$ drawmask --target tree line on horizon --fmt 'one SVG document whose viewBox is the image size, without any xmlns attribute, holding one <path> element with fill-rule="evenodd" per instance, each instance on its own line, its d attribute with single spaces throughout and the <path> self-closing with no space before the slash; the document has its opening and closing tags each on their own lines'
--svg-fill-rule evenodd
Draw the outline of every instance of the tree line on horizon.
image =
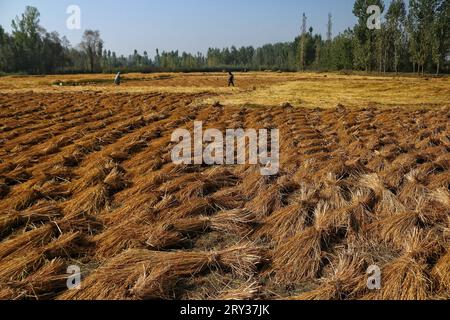
<svg viewBox="0 0 450 320">
<path fill-rule="evenodd" d="M 314 70 L 318 71 L 357 70 L 382 73 L 393 72 L 435 73 L 450 72 L 450 0 L 408 0 L 408 6 L 404 0 L 392 0 L 386 9 L 383 0 L 356 0 L 352 11 L 358 20 L 356 25 L 333 37 L 332 26 L 332 14 L 328 15 L 327 33 L 325 39 L 307 24 L 307 15 L 303 14 L 300 34 L 291 42 L 268 44 L 257 48 L 251 47 L 209 48 L 206 54 L 200 53 L 194 54 L 176 51 L 157 51 L 153 58 L 145 51 L 141 54 L 136 50 L 129 56 L 119 55 L 105 48 L 99 31 L 86 30 L 79 45 L 72 47 L 66 37 L 60 37 L 57 32 L 47 32 L 40 24 L 40 14 L 37 8 L 27 7 L 21 16 L 12 21 L 12 31 L 9 35 L 0 24 L 0 72 L 36 74 L 132 71 L 150 72 L 159 71 L 186 71 L 249 70 L 270 70 L 295 71 Z M 366 12 L 369 5 L 378 5 L 384 16 L 379 29 L 372 30 L 367 27 L 367 21 L 371 14 Z"/>
</svg>

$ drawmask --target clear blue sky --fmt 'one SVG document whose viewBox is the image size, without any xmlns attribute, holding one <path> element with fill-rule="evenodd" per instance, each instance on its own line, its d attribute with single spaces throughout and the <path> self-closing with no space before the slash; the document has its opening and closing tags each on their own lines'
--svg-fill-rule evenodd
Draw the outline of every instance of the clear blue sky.
<svg viewBox="0 0 450 320">
<path fill-rule="evenodd" d="M 312 26 L 316 32 L 326 34 L 326 25 L 329 12 L 333 13 L 334 35 L 355 24 L 352 9 L 355 0 L 184 0 L 68 0 L 0 0 L 0 24 L 9 31 L 12 18 L 23 12 L 26 5 L 36 6 L 41 13 L 41 24 L 49 31 L 56 31 L 68 38 L 73 46 L 80 42 L 83 29 L 99 29 L 106 47 L 120 54 L 131 54 L 134 48 L 141 52 L 147 50 L 152 57 L 156 48 L 163 50 L 177 49 L 194 53 L 198 51 L 205 52 L 208 47 L 217 47 L 251 45 L 255 46 L 282 41 L 291 41 L 300 33 L 301 15 L 304 11 L 308 17 L 308 26 Z M 65 9 L 73 3 L 81 8 L 82 17 L 82 30 L 67 30 L 66 23 L 68 16 Z"/>
</svg>

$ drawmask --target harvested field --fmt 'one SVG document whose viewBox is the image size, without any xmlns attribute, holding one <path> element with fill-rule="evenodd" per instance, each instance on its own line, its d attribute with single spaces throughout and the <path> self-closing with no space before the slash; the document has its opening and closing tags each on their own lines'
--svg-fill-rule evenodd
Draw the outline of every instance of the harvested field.
<svg viewBox="0 0 450 320">
<path fill-rule="evenodd" d="M 388 103 L 388 93 L 375 105 L 354 86 L 383 80 L 329 75 L 321 92 L 305 93 L 304 104 L 280 105 L 295 95 L 296 82 L 302 88 L 324 76 L 288 74 L 242 74 L 242 85 L 235 89 L 223 88 L 224 75 L 127 75 L 131 79 L 118 89 L 106 82 L 88 83 L 87 79 L 105 79 L 109 76 L 91 76 L 0 78 L 0 299 L 368 299 L 450 299 L 450 88 L 448 78 L 426 80 L 411 78 L 409 87 L 391 89 L 397 92 Z M 280 128 L 280 174 L 269 177 L 261 176 L 257 166 L 177 166 L 171 162 L 171 133 L 178 128 L 192 129 L 193 121 L 203 121 L 205 128 Z M 67 290 L 67 266 L 78 265 L 83 273 L 81 290 Z M 382 270 L 381 290 L 368 290 L 366 270 L 374 264 Z M 323 94 L 345 82 L 354 83 L 329 98 Z M 418 99 L 414 88 L 422 85 L 435 92 Z M 282 96 L 263 96 L 263 92 L 277 91 L 280 86 L 292 93 Z M 352 90 L 354 95 L 344 102 L 339 98 Z M 385 78 L 388 87 L 399 78 Z M 253 96 L 255 105 L 245 105 Z"/>
</svg>

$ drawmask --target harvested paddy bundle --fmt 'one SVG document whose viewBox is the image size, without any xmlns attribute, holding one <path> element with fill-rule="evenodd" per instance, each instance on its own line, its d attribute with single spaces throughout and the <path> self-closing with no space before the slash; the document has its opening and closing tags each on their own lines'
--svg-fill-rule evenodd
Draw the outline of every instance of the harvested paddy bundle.
<svg viewBox="0 0 450 320">
<path fill-rule="evenodd" d="M 160 170 L 155 172 L 151 171 L 138 176 L 134 180 L 133 186 L 137 186 L 128 191 L 130 192 L 139 193 L 145 194 L 143 193 L 149 193 L 156 192 L 160 187 L 163 184 L 172 178 L 170 174 L 164 170 Z M 165 191 L 160 191 L 163 192 Z"/>
<path fill-rule="evenodd" d="M 193 232 L 204 231 L 208 229 L 225 232 L 231 232 L 243 235 L 249 231 L 249 224 L 254 223 L 255 221 L 255 215 L 252 213 L 244 209 L 235 209 L 237 210 L 222 211 L 213 216 L 202 216 L 191 218 L 181 219 L 173 223 L 171 228 L 183 232 Z"/>
<path fill-rule="evenodd" d="M 443 153 L 439 155 L 438 154 L 434 162 L 436 165 L 441 167 L 445 169 L 445 170 L 449 170 L 450 168 L 450 155 L 447 153 Z M 449 145 L 450 147 L 450 141 L 446 144 L 448 148 Z"/>
<path fill-rule="evenodd" d="M 182 244 L 184 240 L 195 234 L 201 234 L 209 230 L 244 236 L 248 235 L 252 231 L 251 227 L 255 220 L 255 215 L 246 210 L 238 209 L 239 210 L 222 211 L 213 216 L 202 216 L 180 219 L 173 222 L 161 222 L 147 233 L 147 239 L 146 244 L 151 247 L 158 250 L 165 249 Z"/>
<path fill-rule="evenodd" d="M 398 200 L 397 196 L 390 191 L 391 190 L 386 189 L 383 183 L 377 174 L 371 174 L 367 175 L 363 175 L 359 181 L 359 186 L 363 188 L 367 188 L 375 193 L 376 198 L 377 202 L 375 206 L 374 211 L 381 216 L 390 215 L 401 212 L 405 212 L 407 210 L 402 203 Z"/>
<path fill-rule="evenodd" d="M 424 186 L 421 180 L 418 176 L 419 174 L 419 170 L 415 169 L 406 174 L 404 183 L 401 187 L 398 194 L 398 199 L 407 207 L 411 207 L 417 199 L 428 197 L 427 196 L 429 192 L 428 188 Z"/>
<path fill-rule="evenodd" d="M 157 250 L 161 250 L 169 248 L 174 248 L 179 247 L 183 245 L 187 239 L 187 234 L 195 232 L 191 230 L 194 229 L 196 233 L 204 227 L 203 221 L 199 221 L 196 219 L 192 219 L 191 224 L 187 226 L 188 230 L 184 231 L 184 233 L 174 228 L 172 223 L 160 223 L 151 227 L 144 235 L 146 239 L 145 243 L 146 247 L 151 248 Z"/>
<path fill-rule="evenodd" d="M 15 163 L 11 161 L 6 161 L 2 163 L 0 163 L 0 173 L 1 175 L 5 175 L 10 173 L 16 169 L 26 171 Z"/>
<path fill-rule="evenodd" d="M 67 183 L 72 180 L 74 174 L 72 168 L 65 167 L 57 162 L 50 162 L 50 163 L 35 167 L 34 174 L 37 179 L 47 182 L 53 180 L 56 182 Z M 38 174 L 35 173 L 38 172 Z"/>
<path fill-rule="evenodd" d="M 10 186 L 23 183 L 27 181 L 32 178 L 32 177 L 31 173 L 22 167 L 20 166 L 16 166 L 12 164 L 6 164 L 5 167 L 5 172 L 1 174 L 6 174 L 3 178 L 5 183 Z"/>
<path fill-rule="evenodd" d="M 276 276 L 277 282 L 283 283 L 298 282 L 307 279 L 311 279 L 315 278 L 320 267 L 322 255 L 321 254 L 321 246 L 322 236 L 317 230 L 312 227 L 310 227 L 287 241 L 275 249 L 273 253 L 273 266 Z"/>
<path fill-rule="evenodd" d="M 439 248 L 438 244 L 432 236 L 428 233 L 423 232 L 418 229 L 408 232 L 404 241 L 404 254 L 390 263 L 383 267 L 383 284 L 380 292 L 377 297 L 384 300 L 424 300 L 428 298 L 431 293 L 432 285 L 428 272 L 428 266 L 426 262 Z"/>
<path fill-rule="evenodd" d="M 179 205 L 179 203 L 174 195 L 164 194 L 163 195 L 159 195 L 158 199 L 159 201 L 154 204 L 153 207 L 157 215 L 157 218 L 162 216 L 169 210 Z"/>
<path fill-rule="evenodd" d="M 308 207 L 315 207 L 318 201 L 319 197 L 319 192 L 320 186 L 315 184 L 310 184 L 303 182 L 298 184 L 296 190 L 286 197 L 287 204 L 302 204 Z"/>
<path fill-rule="evenodd" d="M 55 179 L 51 179 L 53 180 L 48 180 L 42 184 L 34 186 L 42 194 L 42 198 L 49 200 L 56 201 L 61 200 L 65 200 L 71 196 L 69 189 L 69 183 L 66 182 L 62 183 Z"/>
<path fill-rule="evenodd" d="M 391 189 L 395 190 L 399 188 L 403 182 L 407 173 L 412 171 L 417 165 L 417 156 L 412 153 L 407 153 L 401 155 L 393 161 L 390 167 L 384 169 L 381 174 L 380 174 L 385 184 Z"/>
<path fill-rule="evenodd" d="M 314 209 L 301 204 L 293 204 L 275 211 L 272 215 L 265 218 L 262 222 L 262 226 L 256 231 L 255 236 L 259 238 L 268 238 L 279 244 L 301 232 L 308 224 L 309 212 Z"/>
<path fill-rule="evenodd" d="M 158 190 L 170 194 L 179 192 L 184 190 L 184 194 L 186 195 L 186 199 L 193 195 L 197 194 L 201 194 L 202 188 L 202 177 L 200 173 L 194 172 L 195 173 L 190 173 L 182 175 L 175 176 L 165 182 L 160 186 L 159 186 Z"/>
<path fill-rule="evenodd" d="M 110 226 L 101 233 L 94 236 L 92 240 L 95 244 L 95 256 L 101 258 L 105 258 L 117 255 L 125 250 L 136 248 L 141 248 L 145 247 L 145 236 L 149 229 L 154 229 L 150 224 L 150 219 L 147 219 L 145 212 L 139 211 L 140 212 L 131 213 L 127 217 L 127 219 Z"/>
<path fill-rule="evenodd" d="M 20 211 L 10 210 L 3 213 L 0 217 L 0 234 L 3 235 L 9 234 L 13 229 L 24 224 L 28 225 L 37 223 L 51 221 L 62 216 L 62 212 L 59 206 L 51 202 L 44 201 L 38 203 L 34 206 L 29 208 L 24 211 Z"/>
<path fill-rule="evenodd" d="M 218 208 L 222 211 L 235 209 L 244 207 L 245 200 L 242 194 L 240 194 L 237 187 L 226 188 L 222 189 L 215 193 L 209 196 L 208 197 L 213 205 Z"/>
<path fill-rule="evenodd" d="M 274 184 L 265 189 L 261 189 L 255 197 L 255 198 L 246 204 L 245 208 L 255 213 L 258 217 L 263 218 L 268 216 L 275 211 L 280 209 L 283 205 L 283 194 L 282 189 L 278 184 Z"/>
<path fill-rule="evenodd" d="M 419 198 L 415 200 L 414 210 L 407 210 L 384 218 L 376 222 L 373 226 L 379 231 L 380 239 L 383 241 L 392 243 L 398 247 L 402 247 L 405 235 L 415 231 L 418 228 L 425 230 L 432 228 L 438 225 L 442 225 L 447 217 L 448 211 L 440 203 L 433 200 L 423 198 Z"/>
<path fill-rule="evenodd" d="M 347 183 L 345 181 L 337 179 L 336 175 L 330 172 L 324 178 L 320 178 L 319 181 L 323 181 L 320 189 L 318 192 L 318 196 L 321 200 L 326 201 L 332 209 L 339 209 L 344 207 L 348 205 L 347 199 L 349 198 L 346 194 L 348 191 Z"/>
<path fill-rule="evenodd" d="M 272 270 L 275 274 L 276 281 L 280 283 L 300 282 L 306 280 L 314 279 L 317 275 L 322 265 L 322 257 L 323 259 L 322 249 L 328 246 L 332 239 L 336 234 L 336 230 L 339 226 L 330 226 L 327 216 L 330 209 L 327 203 L 323 202 L 319 202 L 314 212 L 314 225 L 300 232 L 275 248 L 272 253 L 273 268 Z"/>
<path fill-rule="evenodd" d="M 209 188 L 214 188 L 214 186 L 205 181 L 199 180 L 194 181 L 189 183 L 181 189 L 180 190 L 176 195 L 180 202 L 182 203 L 186 201 L 189 201 L 189 199 L 197 197 L 203 197 L 207 194 L 209 193 Z"/>
<path fill-rule="evenodd" d="M 41 266 L 44 261 L 44 258 L 37 247 L 35 247 L 29 251 L 25 251 L 20 250 L 20 254 L 18 253 L 12 254 L 7 257 L 7 259 L 0 260 L 1 265 L 0 274 L 0 279 L 4 282 L 8 283 L 9 282 L 20 281 L 29 274 L 31 274 L 37 270 Z"/>
<path fill-rule="evenodd" d="M 257 251 L 250 244 L 241 244 L 226 250 L 217 252 L 162 252 L 143 250 L 129 250 L 114 258 L 98 269 L 84 280 L 82 289 L 75 291 L 69 291 L 58 297 L 62 299 L 77 299 L 90 300 L 119 299 L 123 300 L 134 299 L 168 299 L 177 297 L 176 283 L 184 278 L 191 277 L 205 271 L 209 268 L 220 267 L 228 268 L 238 274 L 246 274 L 254 269 L 256 264 L 260 262 L 260 257 L 256 255 Z"/>
<path fill-rule="evenodd" d="M 203 174 L 207 179 L 210 183 L 214 183 L 217 188 L 220 189 L 228 187 L 235 186 L 239 181 L 240 183 L 240 177 L 234 174 L 226 168 L 225 168 L 216 167 L 211 169 L 204 172 Z"/>
<path fill-rule="evenodd" d="M 439 146 L 445 143 L 446 139 L 437 135 L 434 134 L 430 136 L 423 139 L 423 140 L 416 142 L 416 144 L 415 144 L 417 149 L 428 149 L 434 147 Z"/>
<path fill-rule="evenodd" d="M 329 164 L 323 169 L 316 173 L 317 176 L 321 176 L 330 182 L 338 182 L 350 178 L 357 178 L 362 175 L 367 174 L 368 170 L 359 158 L 349 160 L 344 158 L 340 158 L 335 160 Z"/>
<path fill-rule="evenodd" d="M 127 183 L 125 179 L 123 170 L 122 170 L 118 167 L 114 167 L 105 178 L 103 182 L 108 188 L 110 194 L 113 194 L 126 188 L 128 184 Z"/>
<path fill-rule="evenodd" d="M 350 192 L 351 196 L 350 200 L 347 205 L 330 211 L 327 217 L 329 225 L 340 226 L 345 227 L 347 234 L 351 233 L 356 235 L 362 230 L 376 219 L 375 215 L 371 211 L 375 203 L 375 196 L 372 191 L 365 189 L 359 189 Z"/>
<path fill-rule="evenodd" d="M 439 232 L 435 229 L 424 230 L 422 229 L 416 228 L 409 232 L 408 232 L 404 238 L 403 249 L 404 254 L 418 260 L 422 260 L 427 261 L 434 260 L 438 257 L 446 250 L 441 241 Z"/>
<path fill-rule="evenodd" d="M 450 296 L 450 248 L 447 248 L 447 252 L 442 256 L 440 258 L 436 264 L 433 268 L 431 273 L 438 289 L 440 291 Z"/>
<path fill-rule="evenodd" d="M 44 259 L 42 252 L 42 246 L 44 246 L 51 241 L 57 229 L 55 225 L 45 225 L 41 227 L 25 233 L 0 243 L 0 279 L 7 281 L 21 281 L 26 275 L 31 274 L 43 263 Z"/>
<path fill-rule="evenodd" d="M 103 130 L 94 136 L 94 143 L 87 149 L 98 149 L 99 146 L 102 146 L 111 144 L 115 142 L 119 139 L 126 133 L 127 133 L 127 129 L 122 126 L 121 127 L 114 129 L 105 131 Z"/>
<path fill-rule="evenodd" d="M 252 242 L 242 242 L 218 252 L 214 252 L 210 254 L 210 259 L 213 258 L 215 264 L 224 269 L 230 271 L 234 274 L 242 278 L 248 279 L 256 273 L 258 265 L 264 261 L 264 251 Z"/>
<path fill-rule="evenodd" d="M 137 139 L 126 144 L 122 150 L 126 153 L 131 155 L 139 152 L 147 147 L 148 147 L 148 142 L 144 139 Z"/>
<path fill-rule="evenodd" d="M 52 236 L 56 233 L 57 229 L 56 225 L 52 224 L 48 224 L 36 227 L 35 229 L 25 232 L 0 243 L 0 260 L 6 259 L 9 255 L 23 253 L 33 251 L 52 240 Z"/>
<path fill-rule="evenodd" d="M 255 281 L 250 280 L 236 288 L 232 289 L 222 290 L 217 296 L 213 298 L 214 300 L 229 301 L 234 301 L 253 300 L 257 296 L 261 289 L 261 286 Z"/>
<path fill-rule="evenodd" d="M 38 300 L 45 300 L 53 298 L 57 295 L 57 292 L 67 289 L 67 264 L 69 263 L 59 258 L 57 258 L 47 262 L 35 272 L 16 285 L 23 289 L 22 290 L 26 296 Z"/>
<path fill-rule="evenodd" d="M 88 188 L 81 192 L 77 194 L 67 202 L 64 208 L 64 214 L 67 219 L 74 218 L 81 215 L 86 214 L 90 215 L 97 214 L 107 206 L 109 202 L 109 191 L 107 185 L 103 183 L 99 183 L 99 184 Z"/>
<path fill-rule="evenodd" d="M 202 215 L 209 215 L 217 211 L 217 210 L 208 198 L 192 198 L 185 204 L 183 204 L 171 212 L 170 213 L 166 211 L 170 216 L 171 219 L 175 219 L 184 218 Z M 169 216 L 164 216 L 163 219 L 169 219 Z M 157 215 L 162 218 L 161 214 Z"/>
<path fill-rule="evenodd" d="M 262 176 L 259 170 L 255 168 L 251 168 L 241 175 L 242 182 L 239 186 L 240 191 L 246 199 L 254 199 L 258 194 L 262 190 L 266 189 L 270 179 L 266 176 Z"/>
<path fill-rule="evenodd" d="M 254 198 L 250 202 L 246 204 L 246 208 L 253 212 L 258 216 L 262 218 L 267 217 L 275 211 L 281 209 L 285 204 L 285 199 L 288 194 L 292 194 L 299 186 L 285 177 L 278 178 L 277 182 L 260 189 Z"/>
<path fill-rule="evenodd" d="M 234 210 L 221 211 L 214 216 L 208 218 L 209 228 L 213 230 L 227 233 L 231 233 L 244 236 L 251 232 L 253 223 L 256 223 L 256 216 L 251 212 L 244 209 L 236 209 Z"/>
<path fill-rule="evenodd" d="M 387 265 L 383 269 L 383 284 L 379 298 L 385 300 L 424 300 L 428 298 L 431 283 L 426 273 L 427 266 L 424 262 L 416 260 L 408 256 L 404 256 Z"/>
<path fill-rule="evenodd" d="M 128 159 L 129 159 L 129 154 L 123 151 L 118 150 L 114 150 L 116 151 L 113 151 L 108 154 L 107 153 L 107 157 L 111 158 L 112 161 L 116 163 L 120 163 Z"/>
<path fill-rule="evenodd" d="M 362 255 L 352 250 L 339 253 L 330 262 L 330 274 L 319 280 L 319 287 L 309 292 L 304 293 L 290 299 L 297 300 L 346 300 L 356 298 L 357 293 L 365 291 L 367 287 L 366 281 L 366 270 L 367 264 Z"/>
<path fill-rule="evenodd" d="M 380 150 L 376 151 L 379 156 L 383 159 L 384 163 L 384 164 L 381 169 L 382 169 L 387 165 L 391 163 L 400 155 L 402 154 L 403 150 L 397 145 L 397 141 L 393 140 L 395 141 L 389 141 L 389 145 L 384 145 L 384 142 L 381 142 L 383 145 Z"/>
<path fill-rule="evenodd" d="M 170 161 L 167 157 L 167 155 L 165 156 L 159 156 L 155 157 L 153 161 L 150 163 L 149 170 L 156 171 L 161 169 L 165 164 L 170 163 Z"/>
<path fill-rule="evenodd" d="M 26 291 L 25 291 L 18 286 L 14 286 L 14 287 L 10 284 L 0 284 L 0 300 L 4 301 L 9 300 L 18 300 L 23 299 L 26 294 Z"/>
<path fill-rule="evenodd" d="M 78 166 L 84 158 L 86 156 L 80 151 L 75 149 L 75 150 L 66 155 L 62 155 L 61 164 L 66 167 L 70 167 L 73 168 Z"/>
<path fill-rule="evenodd" d="M 71 142 L 73 138 L 66 136 L 62 136 L 64 137 L 60 137 L 53 141 L 50 141 L 47 145 L 42 151 L 42 155 L 50 155 L 59 152 L 60 148 L 66 146 Z"/>
<path fill-rule="evenodd" d="M 97 161 L 85 168 L 80 168 L 78 171 L 80 178 L 71 185 L 71 191 L 73 194 L 80 193 L 91 187 L 93 187 L 103 182 L 108 175 L 117 165 L 117 164 L 108 159 L 102 159 Z"/>
<path fill-rule="evenodd" d="M 74 232 L 68 232 L 63 234 L 58 238 L 54 240 L 42 248 L 43 253 L 47 259 L 62 258 L 62 257 L 67 258 L 77 257 L 83 255 L 86 251 L 85 243 L 83 235 L 79 230 Z"/>
<path fill-rule="evenodd" d="M 159 193 L 139 193 L 128 188 L 127 190 L 115 196 L 115 204 L 120 204 L 122 205 L 117 205 L 110 211 L 101 213 L 101 218 L 103 223 L 108 226 L 111 225 L 116 225 L 128 220 L 137 213 L 145 213 L 148 220 L 151 221 L 156 220 L 157 212 L 171 207 L 176 203 L 174 199 L 170 197 L 165 197 Z M 133 199 L 133 201 L 128 201 L 129 199 Z"/>
<path fill-rule="evenodd" d="M 34 181 L 27 184 L 20 185 L 20 190 L 16 189 L 13 196 L 3 201 L 5 206 L 18 211 L 24 210 L 30 207 L 40 200 L 43 199 L 43 195 L 34 184 Z"/>
<path fill-rule="evenodd" d="M 291 177 L 292 181 L 300 185 L 303 183 L 315 184 L 314 178 L 311 175 L 312 172 L 316 172 L 318 170 L 319 166 L 319 161 L 313 158 L 309 158 L 311 159 L 304 159 L 299 165 L 299 166 L 296 171 Z"/>
<path fill-rule="evenodd" d="M 430 193 L 430 198 L 438 202 L 447 207 L 447 211 L 450 210 L 450 192 L 447 190 L 449 189 L 441 188 Z"/>
<path fill-rule="evenodd" d="M 447 188 L 447 190 L 450 190 L 450 170 L 446 169 L 447 170 L 443 172 L 429 177 L 429 181 L 428 188 L 432 189 L 443 188 Z"/>
<path fill-rule="evenodd" d="M 396 246 L 401 248 L 403 246 L 404 238 L 405 234 L 412 231 L 420 224 L 421 220 L 421 214 L 417 212 L 411 211 L 405 211 L 405 212 L 394 214 L 396 215 L 389 216 L 377 222 L 375 227 L 379 229 L 379 234 L 382 241 L 394 243 Z"/>
</svg>

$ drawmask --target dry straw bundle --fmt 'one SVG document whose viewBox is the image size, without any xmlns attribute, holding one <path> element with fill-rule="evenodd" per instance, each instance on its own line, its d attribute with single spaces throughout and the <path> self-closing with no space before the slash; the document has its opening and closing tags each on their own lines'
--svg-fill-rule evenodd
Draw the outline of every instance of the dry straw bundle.
<svg viewBox="0 0 450 320">
<path fill-rule="evenodd" d="M 367 264 L 362 254 L 353 249 L 349 249 L 339 253 L 330 262 L 330 267 L 331 271 L 329 275 L 319 280 L 319 287 L 312 291 L 304 293 L 290 299 L 299 300 L 344 300 L 356 298 L 359 293 L 366 291 L 366 276 L 365 271 Z"/>
<path fill-rule="evenodd" d="M 300 232 L 275 248 L 272 253 L 273 269 L 276 280 L 283 283 L 298 282 L 314 279 L 317 275 L 323 263 L 323 251 L 338 233 L 339 226 L 330 225 L 328 217 L 329 207 L 326 202 L 319 202 L 314 212 L 314 225 Z"/>
<path fill-rule="evenodd" d="M 418 229 L 415 229 L 407 233 L 407 237 L 404 240 L 404 253 L 398 258 L 384 266 L 383 271 L 383 283 L 381 291 L 377 296 L 377 298 L 385 300 L 424 300 L 429 298 L 433 288 L 426 261 L 435 254 L 441 250 L 440 246 L 432 234 L 423 232 Z"/>
<path fill-rule="evenodd" d="M 158 224 L 147 233 L 147 239 L 146 244 L 152 248 L 159 249 L 169 248 L 180 244 L 189 237 L 195 234 L 202 234 L 209 230 L 222 232 L 228 234 L 234 234 L 243 237 L 249 234 L 252 230 L 252 224 L 256 221 L 254 214 L 245 210 L 242 209 L 238 210 L 222 211 L 213 216 L 200 216 L 189 218 L 178 219 L 173 222 L 164 221 Z"/>
<path fill-rule="evenodd" d="M 129 250 L 111 260 L 85 279 L 83 289 L 65 293 L 58 298 L 65 299 L 166 299 L 176 297 L 176 285 L 181 279 L 195 275 L 205 271 L 209 268 L 224 268 L 239 276 L 248 276 L 254 273 L 261 260 L 260 250 L 251 243 L 242 243 L 225 250 L 216 252 L 186 252 L 182 251 L 164 252 L 141 250 Z"/>
</svg>

